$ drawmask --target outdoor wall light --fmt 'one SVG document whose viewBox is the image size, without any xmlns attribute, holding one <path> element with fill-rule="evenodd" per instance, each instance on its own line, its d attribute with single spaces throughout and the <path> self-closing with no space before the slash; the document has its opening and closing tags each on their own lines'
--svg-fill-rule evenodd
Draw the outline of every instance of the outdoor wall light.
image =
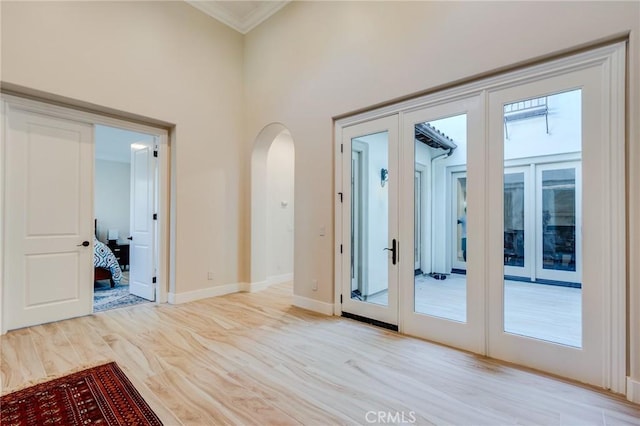
<svg viewBox="0 0 640 426">
<path fill-rule="evenodd" d="M 380 173 L 381 183 L 381 187 L 384 187 L 386 182 L 388 181 L 388 169 L 382 168 Z"/>
</svg>

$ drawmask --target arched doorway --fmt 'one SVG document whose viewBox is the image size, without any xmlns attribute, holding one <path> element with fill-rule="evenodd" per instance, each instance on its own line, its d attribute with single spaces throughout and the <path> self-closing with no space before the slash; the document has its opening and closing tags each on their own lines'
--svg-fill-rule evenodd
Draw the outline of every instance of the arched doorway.
<svg viewBox="0 0 640 426">
<path fill-rule="evenodd" d="M 252 153 L 251 172 L 251 283 L 250 290 L 255 291 L 273 284 L 293 280 L 294 166 L 295 160 L 293 139 L 288 129 L 280 123 L 273 123 L 266 126 L 257 136 Z"/>
</svg>

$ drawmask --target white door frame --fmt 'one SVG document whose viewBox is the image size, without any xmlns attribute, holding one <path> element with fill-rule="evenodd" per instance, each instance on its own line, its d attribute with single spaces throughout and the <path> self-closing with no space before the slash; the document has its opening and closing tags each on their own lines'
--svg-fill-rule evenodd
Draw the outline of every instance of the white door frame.
<svg viewBox="0 0 640 426">
<path fill-rule="evenodd" d="M 175 255 L 171 249 L 175 244 L 175 236 L 168 231 L 175 228 L 175 217 L 169 215 L 170 209 L 175 211 L 175 199 L 170 190 L 176 174 L 169 170 L 174 167 L 170 159 L 171 152 L 169 144 L 169 135 L 166 129 L 138 123 L 97 113 L 84 111 L 72 108 L 7 94 L 2 94 L 0 103 L 2 107 L 2 124 L 6 123 L 6 114 L 7 104 L 26 110 L 45 115 L 76 121 L 93 125 L 99 124 L 153 135 L 159 137 L 158 170 L 158 239 L 157 248 L 160 261 L 157 266 L 157 303 L 166 303 L 169 288 L 174 288 Z M 0 202 L 4 203 L 5 182 L 4 177 L 4 166 L 0 160 Z M 3 128 L 2 139 L 0 146 L 0 158 L 4 158 L 6 135 L 6 124 Z M 0 331 L 4 334 L 7 330 L 1 315 L 7 314 L 0 308 Z M 6 247 L 2 237 L 0 245 L 0 259 L 4 259 L 4 253 L 10 247 Z M 4 278 L 0 283 L 0 292 L 4 294 Z M 4 275 L 4 269 L 0 260 L 0 273 Z M 3 224 L 0 228 L 2 234 Z M 5 207 L 1 204 L 0 208 Z"/>
</svg>

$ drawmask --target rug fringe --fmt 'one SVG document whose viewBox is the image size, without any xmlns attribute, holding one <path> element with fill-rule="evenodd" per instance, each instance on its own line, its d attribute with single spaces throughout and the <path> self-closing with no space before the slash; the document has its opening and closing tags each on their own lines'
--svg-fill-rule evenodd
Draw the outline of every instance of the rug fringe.
<svg viewBox="0 0 640 426">
<path fill-rule="evenodd" d="M 0 396 L 4 396 L 30 387 L 66 376 L 75 373 L 85 370 L 108 364 L 116 361 L 114 360 L 110 360 L 102 360 L 98 362 L 83 364 L 74 368 L 61 373 L 52 374 L 39 378 L 30 380 L 12 388 L 0 388 Z"/>
</svg>

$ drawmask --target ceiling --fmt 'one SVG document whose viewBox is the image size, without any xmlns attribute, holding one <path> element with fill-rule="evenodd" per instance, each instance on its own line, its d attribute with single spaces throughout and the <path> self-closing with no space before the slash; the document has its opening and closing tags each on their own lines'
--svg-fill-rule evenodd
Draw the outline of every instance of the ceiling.
<svg viewBox="0 0 640 426">
<path fill-rule="evenodd" d="M 275 0 L 253 1 L 238 0 L 234 1 L 204 0 L 184 0 L 189 4 L 210 16 L 229 26 L 239 32 L 245 34 L 270 17 L 292 0 Z"/>
</svg>

